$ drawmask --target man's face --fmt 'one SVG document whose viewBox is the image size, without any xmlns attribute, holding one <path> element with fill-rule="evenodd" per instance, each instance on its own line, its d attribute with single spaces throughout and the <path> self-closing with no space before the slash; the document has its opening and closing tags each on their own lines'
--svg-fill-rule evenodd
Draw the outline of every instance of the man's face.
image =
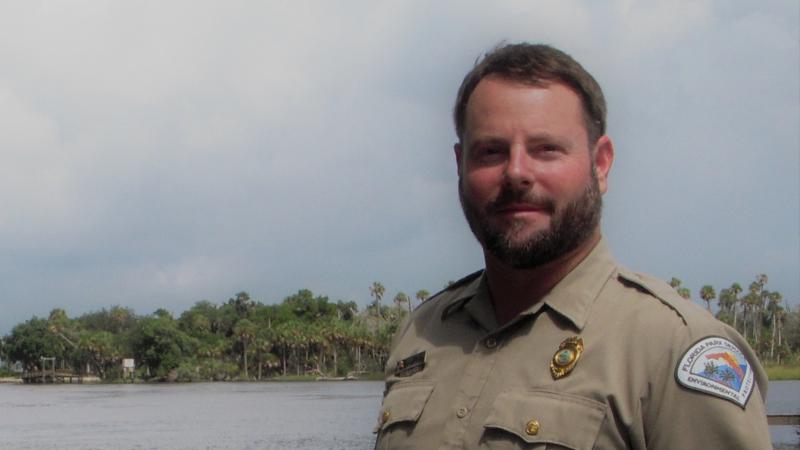
<svg viewBox="0 0 800 450">
<path fill-rule="evenodd" d="M 459 192 L 463 210 L 471 229 L 485 250 L 501 261 L 515 268 L 532 268 L 551 261 L 575 249 L 598 229 L 601 213 L 601 196 L 606 190 L 606 177 L 613 158 L 613 147 L 606 136 L 590 147 L 584 121 L 581 101 L 577 94 L 566 85 L 555 83 L 532 86 L 490 75 L 480 82 L 470 97 L 466 110 L 466 122 L 463 145 L 455 145 L 459 171 Z"/>
</svg>

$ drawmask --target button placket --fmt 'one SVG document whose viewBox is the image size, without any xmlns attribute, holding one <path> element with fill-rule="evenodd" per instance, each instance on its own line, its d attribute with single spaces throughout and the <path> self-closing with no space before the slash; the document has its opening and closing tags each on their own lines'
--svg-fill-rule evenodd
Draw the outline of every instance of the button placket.
<svg viewBox="0 0 800 450">
<path fill-rule="evenodd" d="M 470 418 L 477 413 L 475 406 L 495 364 L 497 353 L 492 351 L 487 351 L 487 337 L 478 335 L 468 361 L 463 370 L 463 375 L 460 380 L 458 390 L 452 401 L 457 408 L 448 420 L 443 433 L 444 437 L 442 449 L 452 450 L 465 448 L 464 437 L 470 422 Z M 495 337 L 492 346 L 497 347 L 498 343 Z"/>
</svg>

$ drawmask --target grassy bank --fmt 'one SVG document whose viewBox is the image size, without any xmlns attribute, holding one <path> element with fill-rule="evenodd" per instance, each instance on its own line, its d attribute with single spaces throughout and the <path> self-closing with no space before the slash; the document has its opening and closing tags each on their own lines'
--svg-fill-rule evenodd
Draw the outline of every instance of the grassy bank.
<svg viewBox="0 0 800 450">
<path fill-rule="evenodd" d="M 800 380 L 800 365 L 782 365 L 780 366 L 770 366 L 764 367 L 767 373 L 770 380 Z"/>
</svg>

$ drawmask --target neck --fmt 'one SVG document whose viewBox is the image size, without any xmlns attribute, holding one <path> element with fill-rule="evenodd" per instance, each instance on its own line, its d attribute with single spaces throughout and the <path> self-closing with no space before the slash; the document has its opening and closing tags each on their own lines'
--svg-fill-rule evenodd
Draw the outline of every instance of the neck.
<svg viewBox="0 0 800 450">
<path fill-rule="evenodd" d="M 589 254 L 599 241 L 601 236 L 599 228 L 588 238 L 575 249 L 546 264 L 532 268 L 520 269 L 514 268 L 497 259 L 489 253 L 484 251 L 488 287 L 490 292 L 497 322 L 501 326 L 509 322 L 522 312 L 541 300 L 546 294 L 578 265 Z"/>
</svg>

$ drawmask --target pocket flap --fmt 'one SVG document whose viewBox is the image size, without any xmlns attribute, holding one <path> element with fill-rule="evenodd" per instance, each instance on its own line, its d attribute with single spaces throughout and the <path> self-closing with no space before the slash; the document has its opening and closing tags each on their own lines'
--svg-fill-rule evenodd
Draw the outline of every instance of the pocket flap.
<svg viewBox="0 0 800 450">
<path fill-rule="evenodd" d="M 498 395 L 484 425 L 485 428 L 503 430 L 513 434 L 527 443 L 551 443 L 573 449 L 592 449 L 605 416 L 606 408 L 604 404 L 590 399 L 569 394 L 547 391 L 508 391 Z"/>
<path fill-rule="evenodd" d="M 392 387 L 384 398 L 379 419 L 379 425 L 378 429 L 383 429 L 399 422 L 416 422 L 419 418 L 433 390 L 433 384 L 423 384 L 416 383 L 412 384 L 397 384 Z"/>
</svg>

